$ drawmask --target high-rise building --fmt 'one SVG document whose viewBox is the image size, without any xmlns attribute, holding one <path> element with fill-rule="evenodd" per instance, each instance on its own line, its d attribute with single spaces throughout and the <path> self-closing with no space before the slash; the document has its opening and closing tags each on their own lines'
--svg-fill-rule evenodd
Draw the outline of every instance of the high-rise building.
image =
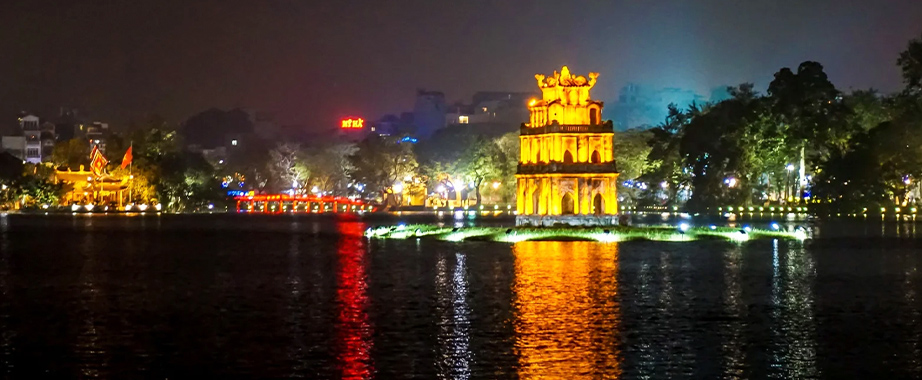
<svg viewBox="0 0 922 380">
<path fill-rule="evenodd" d="M 530 121 L 522 125 L 520 133 L 521 156 L 516 176 L 517 184 L 517 225 L 553 225 L 558 223 L 581 225 L 617 225 L 617 173 L 613 153 L 614 134 L 612 121 L 601 121 L 602 102 L 590 99 L 589 91 L 596 84 L 597 73 L 589 73 L 588 77 L 571 75 L 565 65 L 559 73 L 555 71 L 552 77 L 535 75 L 543 98 L 529 101 Z"/>
<path fill-rule="evenodd" d="M 428 91 L 420 89 L 418 90 L 413 112 L 413 118 L 416 129 L 416 133 L 417 137 L 426 138 L 430 137 L 434 132 L 446 126 L 446 119 L 447 107 L 444 93 L 436 91 Z"/>
</svg>

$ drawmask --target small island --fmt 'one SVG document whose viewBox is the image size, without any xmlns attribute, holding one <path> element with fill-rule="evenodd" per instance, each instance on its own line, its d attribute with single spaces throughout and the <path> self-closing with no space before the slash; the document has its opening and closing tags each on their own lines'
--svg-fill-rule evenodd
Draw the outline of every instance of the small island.
<svg viewBox="0 0 922 380">
<path fill-rule="evenodd" d="M 790 230 L 784 230 L 777 224 L 772 224 L 771 229 L 754 229 L 748 226 L 740 228 L 718 227 L 713 225 L 696 228 L 682 222 L 677 228 L 667 227 L 635 227 L 631 226 L 579 227 L 566 226 L 556 227 L 454 227 L 445 225 L 429 224 L 385 226 L 369 228 L 364 232 L 368 238 L 393 239 L 429 239 L 458 242 L 463 241 L 488 241 L 512 243 L 523 241 L 593 241 L 607 243 L 634 240 L 685 242 L 707 239 L 719 239 L 740 242 L 756 239 L 768 239 L 805 240 L 811 238 L 807 228 L 797 226 Z"/>
</svg>

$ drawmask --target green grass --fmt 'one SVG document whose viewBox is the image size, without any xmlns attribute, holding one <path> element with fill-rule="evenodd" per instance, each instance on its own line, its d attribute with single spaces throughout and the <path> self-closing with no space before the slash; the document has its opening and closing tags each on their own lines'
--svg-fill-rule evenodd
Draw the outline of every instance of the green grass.
<svg viewBox="0 0 922 380">
<path fill-rule="evenodd" d="M 385 227 L 380 227 L 366 231 L 366 236 L 374 238 L 395 239 L 424 238 L 458 242 L 463 241 L 492 241 L 512 243 L 522 241 L 584 241 L 613 242 L 633 240 L 672 241 L 691 241 L 705 239 L 720 239 L 740 242 L 750 240 L 763 238 L 776 239 L 806 240 L 808 236 L 804 230 L 795 232 L 752 229 L 745 233 L 736 228 L 719 227 L 713 229 L 705 227 L 690 228 L 683 233 L 676 228 L 668 227 L 626 227 L 622 226 L 604 227 L 464 227 L 456 228 L 425 224 Z"/>
</svg>

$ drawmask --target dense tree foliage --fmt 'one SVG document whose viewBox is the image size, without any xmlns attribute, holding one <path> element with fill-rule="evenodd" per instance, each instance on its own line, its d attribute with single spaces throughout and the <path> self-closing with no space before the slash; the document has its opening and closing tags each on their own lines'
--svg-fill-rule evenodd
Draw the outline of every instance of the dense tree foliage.
<svg viewBox="0 0 922 380">
<path fill-rule="evenodd" d="M 349 173 L 350 177 L 359 184 L 360 191 L 379 195 L 389 207 L 397 206 L 399 202 L 399 191 L 394 190 L 396 185 L 403 180 L 417 175 L 418 165 L 414 152 L 410 143 L 401 141 L 399 137 L 382 136 L 372 135 L 357 144 L 356 151 L 348 157 L 352 168 Z"/>
</svg>

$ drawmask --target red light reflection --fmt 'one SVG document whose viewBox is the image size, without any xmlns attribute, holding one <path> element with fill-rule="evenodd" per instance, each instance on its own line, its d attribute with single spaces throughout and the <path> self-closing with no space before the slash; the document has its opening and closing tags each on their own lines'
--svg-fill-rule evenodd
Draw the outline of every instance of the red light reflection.
<svg viewBox="0 0 922 380">
<path fill-rule="evenodd" d="M 367 293 L 366 254 L 363 237 L 364 223 L 341 222 L 337 225 L 340 236 L 338 247 L 339 269 L 337 275 L 338 284 L 337 295 L 338 317 L 336 327 L 338 364 L 341 370 L 341 379 L 370 379 L 374 371 L 370 353 L 372 346 L 372 329 L 369 323 L 367 311 L 369 301 Z"/>
</svg>

